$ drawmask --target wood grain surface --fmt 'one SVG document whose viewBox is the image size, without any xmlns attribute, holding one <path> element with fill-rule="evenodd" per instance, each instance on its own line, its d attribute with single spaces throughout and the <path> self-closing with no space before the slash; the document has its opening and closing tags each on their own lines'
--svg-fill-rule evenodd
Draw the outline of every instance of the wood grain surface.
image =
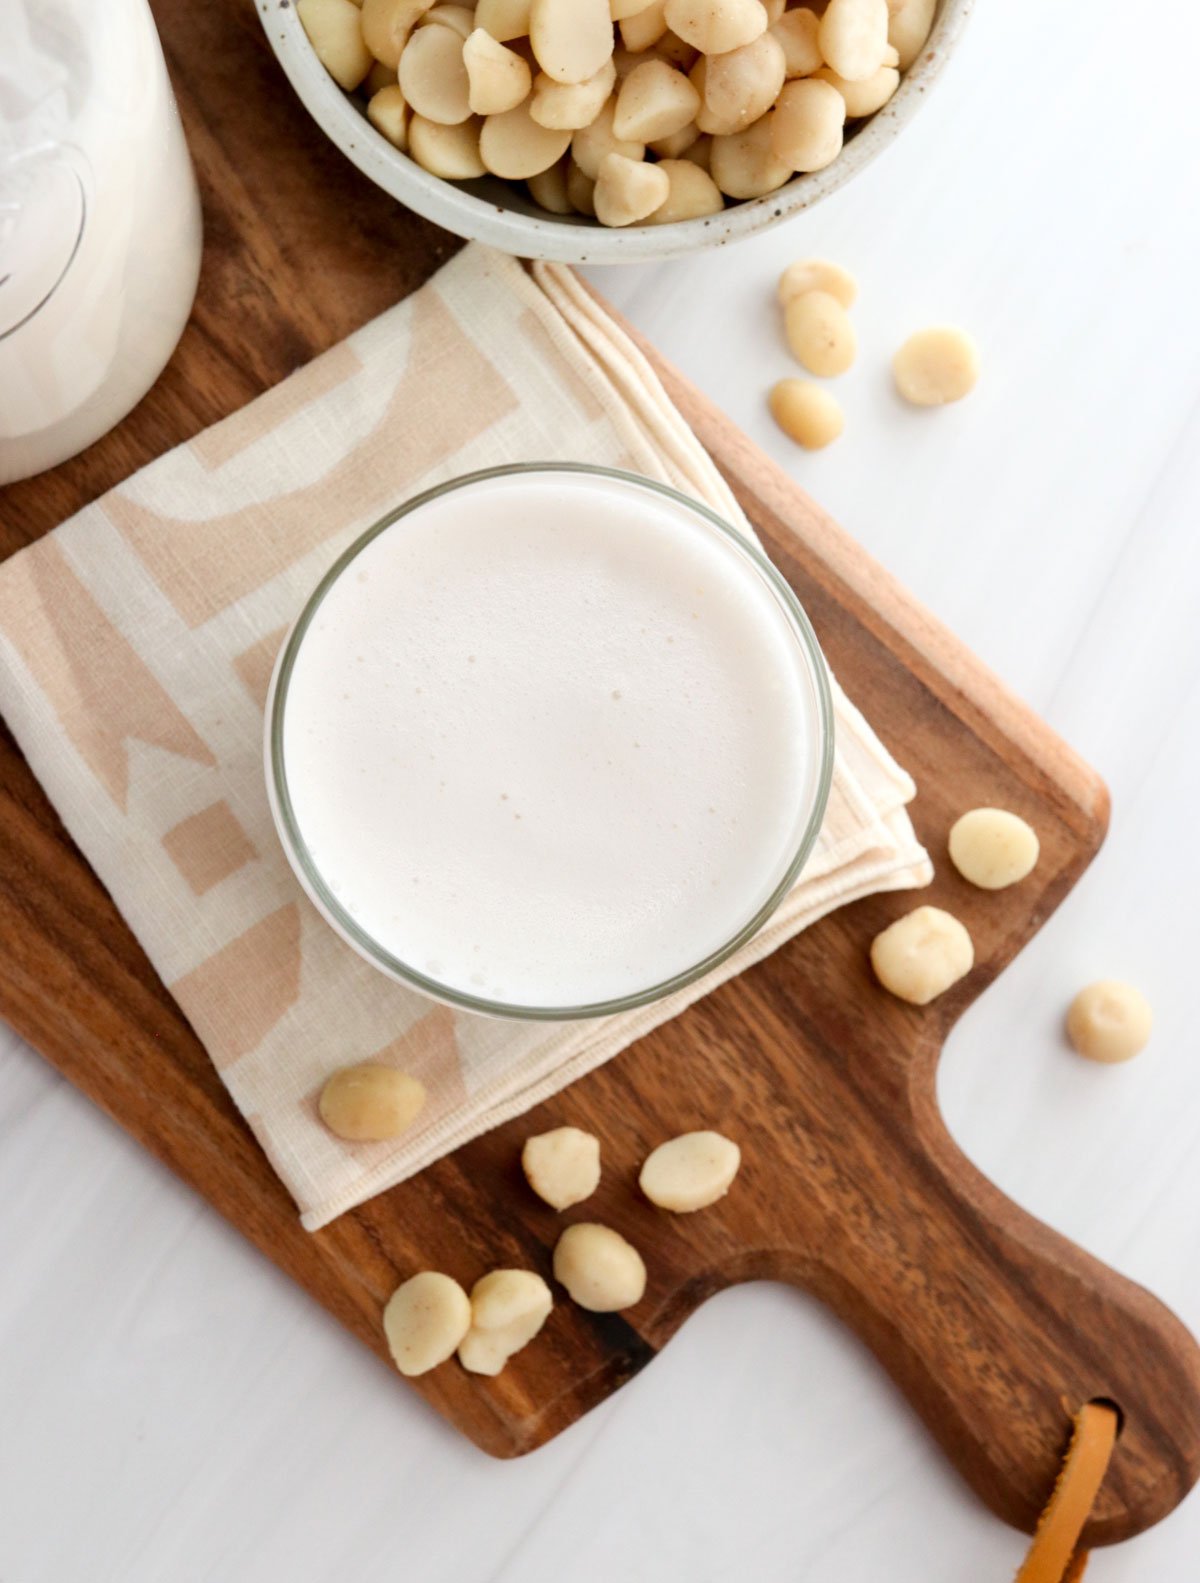
<svg viewBox="0 0 1200 1583">
<path fill-rule="evenodd" d="M 1120 1404 L 1125 1427 L 1086 1540 L 1107 1543 L 1143 1530 L 1175 1506 L 1200 1474 L 1200 1351 L 1160 1303 L 1009 1204 L 962 1156 L 944 1130 L 934 1095 L 937 1059 L 952 1023 L 1034 933 L 1078 878 L 1103 839 L 1108 801 L 1099 779 L 684 381 L 658 362 L 673 397 L 722 467 L 776 562 L 800 593 L 835 670 L 921 786 L 913 817 L 940 870 L 928 897 L 962 916 L 976 940 L 977 970 L 923 1012 L 890 999 L 871 982 L 865 944 L 913 900 L 883 896 L 843 910 L 528 1117 L 488 1135 L 317 1235 L 308 1235 L 179 1012 L 61 826 L 7 735 L 0 742 L 0 1012 L 77 1085 L 182 1177 L 382 1358 L 379 1310 L 398 1280 L 420 1267 L 442 1267 L 468 1284 L 495 1264 L 524 1264 L 546 1273 L 561 1220 L 523 1188 L 517 1154 L 527 1132 L 568 1120 L 600 1134 L 607 1170 L 599 1193 L 571 1217 L 607 1220 L 642 1249 L 651 1275 L 645 1300 L 626 1315 L 594 1316 L 561 1302 L 542 1337 L 493 1382 L 448 1366 L 416 1384 L 431 1403 L 490 1453 L 512 1456 L 541 1444 L 643 1367 L 705 1297 L 734 1281 L 789 1280 L 826 1302 L 872 1349 L 978 1495 L 1002 1518 L 1029 1530 L 1051 1486 L 1075 1404 L 1100 1395 Z M 158 454 L 233 410 L 419 284 L 457 245 L 371 188 L 312 127 L 275 66 L 248 0 L 158 0 L 155 8 L 203 189 L 207 243 L 196 312 L 170 368 L 137 410 L 102 443 L 50 474 L 0 492 L 0 554 L 9 554 Z M 696 1217 L 665 1217 L 636 1197 L 635 1172 L 649 1147 L 681 1129 L 719 1124 L 743 1144 L 744 1170 L 728 1199 Z M 944 862 L 945 831 L 959 811 L 985 801 L 1026 815 L 1040 832 L 1043 855 L 1033 877 L 1010 893 L 974 892 Z M 380 1389 L 403 1388 L 381 1370 Z"/>
</svg>

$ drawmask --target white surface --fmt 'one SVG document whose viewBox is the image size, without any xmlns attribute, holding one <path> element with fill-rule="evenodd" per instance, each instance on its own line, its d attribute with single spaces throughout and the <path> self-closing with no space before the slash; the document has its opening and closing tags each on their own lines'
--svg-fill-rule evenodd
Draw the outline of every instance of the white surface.
<svg viewBox="0 0 1200 1583">
<path fill-rule="evenodd" d="M 1200 697 L 1200 205 L 1196 204 L 1194 62 L 1200 52 L 1200 11 L 1176 4 L 1133 28 L 1127 5 L 1006 0 L 981 7 L 934 102 L 882 161 L 816 213 L 735 250 L 658 269 L 604 274 L 606 291 L 1108 777 L 1116 809 L 1109 843 L 1078 891 L 956 1031 L 942 1067 L 945 1110 L 968 1153 L 1019 1201 L 1154 1290 L 1200 1330 L 1200 1076 L 1194 1022 Z M 710 1303 L 645 1374 L 549 1448 L 516 1464 L 493 1464 L 461 1441 L 246 1244 L 12 1038 L 0 1074 L 0 1574 L 5 1583 L 274 1583 L 354 1578 L 355 1583 L 676 1583 L 797 1583 L 1007 1583 L 1023 1545 L 964 1491 L 874 1364 L 814 1304 L 777 1287 L 744 1288 Z M 849 411 L 845 437 L 817 458 L 791 452 L 762 410 L 765 387 L 788 370 L 770 294 L 782 264 L 807 252 L 829 253 L 860 275 L 860 365 L 837 385 Z M 961 320 L 982 342 L 985 377 L 969 402 L 945 412 L 906 412 L 888 391 L 887 357 L 910 328 L 938 319 Z M 1151 1048 L 1126 1068 L 1087 1067 L 1062 1048 L 1058 1019 L 1081 981 L 1109 974 L 1138 982 L 1158 1013 Z M 1200 1551 L 1200 1496 L 1148 1535 L 1094 1560 L 1088 1583 L 1191 1583 Z"/>
</svg>

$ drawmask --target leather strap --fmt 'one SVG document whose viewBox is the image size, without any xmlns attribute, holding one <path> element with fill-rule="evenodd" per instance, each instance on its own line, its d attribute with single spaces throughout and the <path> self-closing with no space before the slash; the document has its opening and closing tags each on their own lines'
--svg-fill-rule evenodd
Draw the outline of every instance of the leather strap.
<svg viewBox="0 0 1200 1583">
<path fill-rule="evenodd" d="M 1079 1539 L 1108 1468 L 1117 1437 L 1118 1415 L 1112 1407 L 1100 1402 L 1088 1402 L 1076 1414 L 1072 1436 L 1053 1491 L 1041 1517 L 1028 1554 L 1017 1575 L 1016 1583 L 1080 1583 L 1086 1564 L 1088 1552 L 1077 1549 Z"/>
</svg>

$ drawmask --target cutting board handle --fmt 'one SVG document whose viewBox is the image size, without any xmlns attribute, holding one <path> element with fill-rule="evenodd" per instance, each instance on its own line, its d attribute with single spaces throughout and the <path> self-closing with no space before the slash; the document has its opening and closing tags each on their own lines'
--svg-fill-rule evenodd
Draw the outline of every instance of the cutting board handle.
<svg viewBox="0 0 1200 1583">
<path fill-rule="evenodd" d="M 888 1190 L 845 1194 L 861 1163 L 846 1157 L 828 1163 L 840 1181 L 835 1218 L 817 1256 L 795 1260 L 787 1272 L 796 1283 L 824 1299 L 875 1352 L 979 1496 L 1003 1519 L 1030 1532 L 1054 1484 L 1076 1409 L 1086 1400 L 1107 1399 L 1120 1409 L 1122 1433 L 1084 1539 L 1089 1546 L 1115 1541 L 1150 1526 L 1178 1503 L 1200 1472 L 1200 1348 L 1182 1323 L 1150 1293 L 1105 1266 L 1022 1211 L 982 1177 L 950 1139 L 931 1094 L 921 1089 L 907 1139 L 894 1126 L 876 1135 L 859 1180 Z"/>
</svg>

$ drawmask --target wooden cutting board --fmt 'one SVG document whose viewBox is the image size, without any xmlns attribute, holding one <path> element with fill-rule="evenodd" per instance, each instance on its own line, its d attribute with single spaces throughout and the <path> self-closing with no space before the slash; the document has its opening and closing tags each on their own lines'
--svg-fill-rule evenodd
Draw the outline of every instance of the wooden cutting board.
<svg viewBox="0 0 1200 1583">
<path fill-rule="evenodd" d="M 380 1308 L 398 1281 L 419 1267 L 443 1268 L 469 1283 L 491 1266 L 518 1263 L 548 1273 L 560 1220 L 522 1186 L 517 1153 L 526 1133 L 569 1120 L 601 1135 L 606 1179 L 582 1213 L 620 1228 L 644 1253 L 651 1277 L 645 1301 L 624 1316 L 592 1316 L 563 1301 L 541 1338 L 492 1382 L 447 1365 L 416 1385 L 440 1411 L 489 1453 L 513 1456 L 542 1444 L 646 1365 L 699 1303 L 727 1284 L 762 1277 L 792 1282 L 822 1299 L 872 1348 L 978 1495 L 1005 1520 L 1029 1530 L 1052 1485 L 1074 1405 L 1100 1395 L 1120 1404 L 1125 1428 L 1086 1539 L 1109 1543 L 1146 1528 L 1177 1504 L 1200 1473 L 1200 1351 L 1162 1305 L 1017 1209 L 977 1173 L 948 1138 L 935 1103 L 935 1069 L 947 1030 L 1059 904 L 1101 844 L 1108 810 L 1101 781 L 690 386 L 654 357 L 671 394 L 728 477 L 764 542 L 805 603 L 834 669 L 921 786 L 913 817 L 940 870 L 928 899 L 953 909 L 975 936 L 979 966 L 954 992 L 923 1012 L 887 997 L 870 979 L 865 944 L 913 898 L 888 896 L 846 908 L 534 1113 L 485 1137 L 316 1235 L 307 1234 L 196 1040 L 6 735 L 0 742 L 0 1015 L 382 1357 Z M 137 411 L 99 445 L 50 474 L 0 492 L 0 554 L 11 554 L 147 461 L 243 404 L 420 283 L 457 245 L 374 190 L 315 130 L 285 84 L 245 0 L 159 0 L 155 6 L 204 192 L 208 244 L 196 313 L 171 366 Z M 651 1145 L 681 1130 L 719 1123 L 742 1142 L 745 1166 L 733 1192 L 717 1207 L 693 1217 L 665 1217 L 637 1199 L 635 1170 Z M 961 810 L 996 802 L 1027 816 L 1042 836 L 1042 858 L 1032 878 L 1011 892 L 987 895 L 963 884 L 944 859 L 945 830 Z M 380 1389 L 405 1387 L 381 1372 Z"/>
</svg>

